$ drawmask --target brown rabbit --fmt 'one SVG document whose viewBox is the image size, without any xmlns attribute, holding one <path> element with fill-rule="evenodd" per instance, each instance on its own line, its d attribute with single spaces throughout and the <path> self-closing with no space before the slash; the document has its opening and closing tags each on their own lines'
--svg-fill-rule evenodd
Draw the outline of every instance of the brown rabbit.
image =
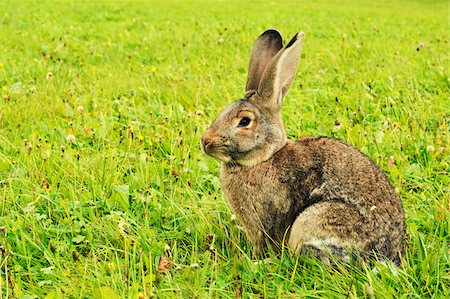
<svg viewBox="0 0 450 299">
<path fill-rule="evenodd" d="M 275 30 L 267 30 L 256 40 L 251 53 L 245 97 L 224 109 L 202 137 L 202 148 L 205 153 L 222 161 L 220 174 L 224 192 L 232 210 L 245 227 L 247 235 L 257 252 L 263 249 L 268 240 L 275 250 L 285 241 L 289 248 L 299 253 L 307 251 L 327 262 L 332 255 L 343 261 L 349 260 L 351 252 L 355 250 L 365 256 L 372 255 L 388 258 L 399 264 L 405 230 L 405 218 L 402 204 L 381 169 L 365 155 L 355 148 L 338 140 L 324 137 L 305 137 L 295 142 L 287 140 L 280 112 L 284 98 L 295 76 L 300 58 L 304 34 L 299 33 L 283 48 L 281 35 Z"/>
</svg>

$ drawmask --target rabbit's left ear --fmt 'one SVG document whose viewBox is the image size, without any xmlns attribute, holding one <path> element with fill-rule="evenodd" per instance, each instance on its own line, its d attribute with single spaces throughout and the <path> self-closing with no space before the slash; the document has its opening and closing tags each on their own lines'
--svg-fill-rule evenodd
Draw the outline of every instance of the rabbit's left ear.
<svg viewBox="0 0 450 299">
<path fill-rule="evenodd" d="M 296 34 L 288 44 L 281 50 L 277 54 L 270 62 L 265 69 L 258 87 L 258 93 L 260 96 L 260 100 L 262 105 L 267 107 L 274 112 L 278 112 L 281 108 L 284 97 L 291 85 L 295 77 L 297 70 L 301 54 L 302 46 L 304 38 L 304 33 L 301 32 Z"/>
<path fill-rule="evenodd" d="M 255 42 L 253 47 L 251 53 L 248 71 L 248 77 L 246 87 L 246 92 L 253 90 L 253 91 L 257 90 L 262 76 L 264 71 L 266 67 L 275 56 L 279 52 L 282 47 L 282 38 L 279 32 L 273 29 L 270 29 L 261 34 Z"/>
</svg>

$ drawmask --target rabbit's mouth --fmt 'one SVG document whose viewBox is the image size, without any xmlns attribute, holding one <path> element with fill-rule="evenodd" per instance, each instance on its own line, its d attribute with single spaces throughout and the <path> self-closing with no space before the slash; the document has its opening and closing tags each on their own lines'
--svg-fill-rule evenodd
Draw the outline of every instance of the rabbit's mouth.
<svg viewBox="0 0 450 299">
<path fill-rule="evenodd" d="M 232 159 L 227 150 L 226 147 L 210 147 L 212 146 L 203 148 L 203 152 L 208 155 L 222 162 L 230 162 Z"/>
<path fill-rule="evenodd" d="M 267 159 L 266 146 L 262 145 L 253 148 L 245 149 L 223 138 L 211 138 L 206 134 L 202 137 L 201 144 L 201 148 L 204 153 L 222 162 L 226 163 L 231 162 L 245 166 L 250 167 L 255 165 L 262 161 Z"/>
<path fill-rule="evenodd" d="M 248 157 L 252 150 L 247 150 L 243 151 L 230 144 L 217 144 L 213 142 L 210 143 L 202 142 L 202 149 L 204 153 L 222 162 L 234 162 L 240 164 L 246 164 L 241 161 L 246 161 Z"/>
<path fill-rule="evenodd" d="M 202 138 L 201 147 L 202 151 L 206 154 L 220 161 L 225 162 L 229 162 L 231 159 L 227 146 L 223 145 L 221 146 L 214 143 L 213 140 Z"/>
<path fill-rule="evenodd" d="M 207 131 L 202 137 L 201 142 L 201 148 L 204 153 L 212 157 L 224 162 L 228 162 L 232 159 L 231 158 L 227 144 L 225 144 L 229 142 L 223 142 L 226 141 L 224 137 L 219 138 L 215 136 L 211 136 Z"/>
</svg>

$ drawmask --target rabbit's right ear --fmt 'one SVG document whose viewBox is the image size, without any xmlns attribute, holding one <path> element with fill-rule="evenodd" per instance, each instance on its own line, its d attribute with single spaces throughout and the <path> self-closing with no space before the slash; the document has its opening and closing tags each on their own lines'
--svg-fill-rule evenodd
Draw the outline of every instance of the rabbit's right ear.
<svg viewBox="0 0 450 299">
<path fill-rule="evenodd" d="M 246 92 L 254 90 L 257 90 L 260 83 L 261 78 L 266 67 L 272 59 L 279 51 L 282 47 L 282 38 L 279 32 L 273 29 L 270 29 L 261 34 L 255 42 L 251 53 L 248 72 L 248 77 L 246 87 Z"/>
<path fill-rule="evenodd" d="M 283 102 L 283 99 L 291 85 L 295 77 L 300 59 L 304 36 L 303 32 L 298 32 L 292 39 L 282 50 L 281 49 L 266 67 L 258 87 L 257 91 L 260 96 L 260 104 L 272 111 L 276 113 L 280 110 Z"/>
</svg>

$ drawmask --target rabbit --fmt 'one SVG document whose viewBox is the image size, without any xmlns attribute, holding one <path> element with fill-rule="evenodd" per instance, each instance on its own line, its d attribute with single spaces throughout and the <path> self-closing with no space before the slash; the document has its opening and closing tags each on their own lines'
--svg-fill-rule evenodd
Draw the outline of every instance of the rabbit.
<svg viewBox="0 0 450 299">
<path fill-rule="evenodd" d="M 297 141 L 287 140 L 280 112 L 284 98 L 294 79 L 298 66 L 304 38 L 304 32 L 298 32 L 284 48 L 282 38 L 278 31 L 272 29 L 264 32 L 255 42 L 251 52 L 245 97 L 224 109 L 204 133 L 201 139 L 201 148 L 204 153 L 221 161 L 220 175 L 224 194 L 232 211 L 242 224 L 255 253 L 267 252 L 269 244 L 276 253 L 285 245 L 296 254 L 309 253 L 325 262 L 334 260 L 349 261 L 355 252 L 360 256 L 387 259 L 398 265 L 401 260 L 405 230 L 405 216 L 402 204 L 382 170 L 364 154 L 354 147 L 336 139 L 325 137 L 305 137 Z"/>
</svg>

